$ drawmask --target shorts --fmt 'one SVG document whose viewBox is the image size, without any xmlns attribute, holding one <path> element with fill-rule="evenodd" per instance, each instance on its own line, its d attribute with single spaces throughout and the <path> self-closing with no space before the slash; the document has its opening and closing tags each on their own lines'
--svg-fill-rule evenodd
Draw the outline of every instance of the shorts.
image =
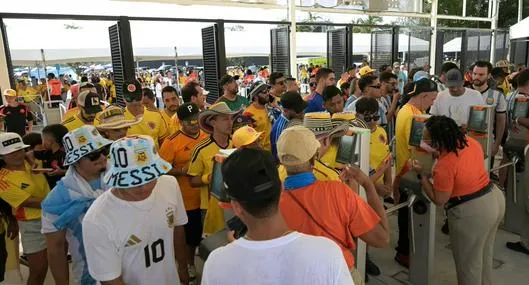
<svg viewBox="0 0 529 285">
<path fill-rule="evenodd" d="M 190 210 L 186 212 L 188 219 L 188 223 L 184 225 L 186 239 L 186 243 L 188 246 L 195 247 L 199 246 L 202 239 L 202 231 L 203 227 L 202 222 L 202 214 L 201 209 L 196 209 L 194 210 Z"/>
<path fill-rule="evenodd" d="M 21 237 L 21 241 L 23 249 L 24 254 L 28 255 L 32 254 L 37 253 L 47 248 L 46 240 L 44 236 L 41 232 L 42 224 L 40 219 L 36 220 L 24 221 L 18 221 L 19 229 Z"/>
</svg>

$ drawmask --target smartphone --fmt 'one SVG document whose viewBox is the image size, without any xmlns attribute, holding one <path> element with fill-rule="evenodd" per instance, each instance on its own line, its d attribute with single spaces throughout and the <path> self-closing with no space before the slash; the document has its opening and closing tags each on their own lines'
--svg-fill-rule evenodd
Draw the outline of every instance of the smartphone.
<svg viewBox="0 0 529 285">
<path fill-rule="evenodd" d="M 244 236 L 246 233 L 248 229 L 246 225 L 236 216 L 227 221 L 227 227 L 232 231 L 234 231 L 234 238 L 237 239 Z"/>
<path fill-rule="evenodd" d="M 356 163 L 358 159 L 358 155 L 354 152 L 356 152 L 356 136 L 341 136 L 339 144 L 337 154 L 335 161 L 342 164 L 352 164 Z"/>
</svg>

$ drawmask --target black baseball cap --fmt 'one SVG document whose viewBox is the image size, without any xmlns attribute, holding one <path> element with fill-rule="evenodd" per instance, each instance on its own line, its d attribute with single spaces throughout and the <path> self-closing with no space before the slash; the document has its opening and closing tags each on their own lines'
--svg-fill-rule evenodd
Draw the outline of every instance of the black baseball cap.
<svg viewBox="0 0 529 285">
<path fill-rule="evenodd" d="M 240 77 L 237 75 L 233 76 L 229 75 L 224 75 L 220 80 L 220 87 L 222 87 L 227 84 L 233 81 L 235 81 L 239 79 Z"/>
<path fill-rule="evenodd" d="M 265 199 L 269 199 L 275 197 L 279 198 L 281 191 L 281 183 L 276 165 L 273 157 L 271 153 L 266 151 L 257 149 L 244 148 L 236 151 L 229 156 L 222 164 L 222 174 L 226 191 L 231 199 L 241 202 L 254 202 Z"/>
<path fill-rule="evenodd" d="M 101 103 L 100 102 L 100 98 L 98 94 L 93 92 L 88 91 L 84 91 L 79 94 L 77 101 L 78 102 L 80 107 L 82 107 L 87 114 L 95 114 L 102 111 Z"/>
<path fill-rule="evenodd" d="M 306 108 L 307 104 L 298 92 L 290 91 L 292 92 L 287 92 L 282 95 L 281 98 L 281 104 L 283 108 L 291 109 L 292 110 L 297 113 L 300 113 Z"/>
<path fill-rule="evenodd" d="M 123 83 L 123 95 L 126 102 L 134 102 L 141 101 L 142 97 L 142 86 L 138 80 L 134 79 L 132 80 L 128 80 Z"/>
<path fill-rule="evenodd" d="M 192 103 L 186 103 L 184 104 L 179 106 L 177 110 L 177 116 L 180 121 L 196 119 L 198 115 L 199 111 L 198 107 L 196 104 Z"/>
<path fill-rule="evenodd" d="M 412 91 L 408 93 L 411 97 L 413 97 L 422 93 L 427 92 L 438 91 L 438 87 L 436 83 L 432 80 L 428 78 L 422 78 L 417 81 L 413 82 L 414 86 Z"/>
</svg>

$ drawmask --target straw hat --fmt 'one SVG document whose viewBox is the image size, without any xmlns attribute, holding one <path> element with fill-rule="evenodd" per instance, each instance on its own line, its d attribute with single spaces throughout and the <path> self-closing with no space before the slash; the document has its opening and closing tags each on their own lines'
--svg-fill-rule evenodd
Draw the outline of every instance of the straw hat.
<svg viewBox="0 0 529 285">
<path fill-rule="evenodd" d="M 99 120 L 100 124 L 96 128 L 100 130 L 115 129 L 119 129 L 129 127 L 137 124 L 141 122 L 142 118 L 128 119 L 126 118 L 124 109 L 117 106 L 110 106 L 104 110 L 100 113 Z"/>
<path fill-rule="evenodd" d="M 303 125 L 312 131 L 318 139 L 322 139 L 330 136 L 333 137 L 343 135 L 348 128 L 347 122 L 335 123 L 333 124 L 330 113 L 326 112 L 313 112 L 305 114 Z"/>
<path fill-rule="evenodd" d="M 201 129 L 205 132 L 209 134 L 213 133 L 213 126 L 211 126 L 209 122 L 211 118 L 217 115 L 234 115 L 239 113 L 243 110 L 232 111 L 225 102 L 219 102 L 215 104 L 214 104 L 208 109 L 204 111 L 199 114 L 199 124 Z"/>
</svg>

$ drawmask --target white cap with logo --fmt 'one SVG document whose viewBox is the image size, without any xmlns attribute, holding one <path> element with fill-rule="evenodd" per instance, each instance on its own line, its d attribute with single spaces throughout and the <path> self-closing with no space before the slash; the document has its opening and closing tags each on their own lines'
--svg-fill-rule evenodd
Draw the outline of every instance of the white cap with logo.
<svg viewBox="0 0 529 285">
<path fill-rule="evenodd" d="M 0 133 L 0 155 L 4 155 L 12 153 L 16 151 L 30 147 L 29 145 L 24 144 L 20 135 L 16 133 L 8 132 L 6 133 Z"/>
</svg>

